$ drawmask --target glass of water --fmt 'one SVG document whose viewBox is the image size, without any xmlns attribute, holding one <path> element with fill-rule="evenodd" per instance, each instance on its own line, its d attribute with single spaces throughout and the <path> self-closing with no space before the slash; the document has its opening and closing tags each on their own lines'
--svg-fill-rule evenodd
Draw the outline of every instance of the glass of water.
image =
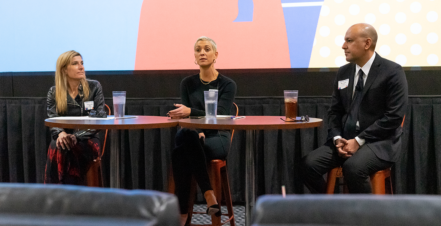
<svg viewBox="0 0 441 226">
<path fill-rule="evenodd" d="M 217 115 L 217 110 L 218 94 L 218 90 L 211 90 L 207 91 L 204 91 L 205 110 L 206 114 L 206 118 L 215 118 Z"/>
<path fill-rule="evenodd" d="M 114 114 L 115 118 L 119 118 L 124 117 L 125 113 L 126 94 L 126 91 L 113 91 L 113 104 Z"/>
</svg>

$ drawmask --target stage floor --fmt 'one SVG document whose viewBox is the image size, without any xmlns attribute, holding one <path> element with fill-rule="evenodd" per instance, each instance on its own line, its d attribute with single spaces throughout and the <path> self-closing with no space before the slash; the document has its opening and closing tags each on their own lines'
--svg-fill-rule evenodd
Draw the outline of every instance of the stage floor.
<svg viewBox="0 0 441 226">
<path fill-rule="evenodd" d="M 244 226 L 245 224 L 245 206 L 235 205 L 233 208 L 235 216 L 235 221 L 237 226 Z M 211 218 L 209 215 L 205 214 L 194 214 L 192 218 L 192 224 L 211 224 Z M 206 211 L 206 205 L 204 204 L 195 204 L 194 207 L 194 211 L 201 212 Z M 226 206 L 222 206 L 222 213 L 227 213 L 227 209 Z M 222 216 L 222 221 L 224 221 L 228 219 L 228 217 L 226 216 Z M 226 226 L 231 225 L 229 224 L 225 224 Z"/>
</svg>

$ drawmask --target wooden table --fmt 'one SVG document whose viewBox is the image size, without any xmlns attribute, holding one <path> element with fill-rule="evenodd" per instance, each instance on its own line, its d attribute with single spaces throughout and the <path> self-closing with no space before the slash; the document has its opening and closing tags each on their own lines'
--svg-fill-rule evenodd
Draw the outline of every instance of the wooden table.
<svg viewBox="0 0 441 226">
<path fill-rule="evenodd" d="M 125 129 L 148 129 L 165 128 L 176 127 L 178 124 L 178 120 L 172 120 L 168 117 L 156 116 L 136 116 L 136 118 L 119 119 L 101 120 L 67 120 L 53 119 L 49 118 L 45 120 L 45 125 L 49 127 L 56 127 L 70 129 L 111 129 L 111 158 L 110 163 L 111 167 L 110 174 L 110 186 L 114 188 L 121 188 L 120 165 L 120 130 Z"/>
<path fill-rule="evenodd" d="M 235 120 L 227 118 L 209 119 L 202 118 L 200 119 L 185 119 L 179 120 L 179 125 L 188 128 L 211 129 L 222 129 L 229 130 L 233 129 L 238 130 L 246 130 L 246 198 L 246 210 L 245 221 L 247 226 L 249 226 L 251 222 L 251 211 L 255 204 L 255 153 L 256 131 L 261 130 L 300 129 L 317 127 L 322 124 L 322 119 L 310 118 L 309 122 L 283 122 L 280 118 L 286 119 L 282 116 L 247 116 L 244 118 Z"/>
</svg>

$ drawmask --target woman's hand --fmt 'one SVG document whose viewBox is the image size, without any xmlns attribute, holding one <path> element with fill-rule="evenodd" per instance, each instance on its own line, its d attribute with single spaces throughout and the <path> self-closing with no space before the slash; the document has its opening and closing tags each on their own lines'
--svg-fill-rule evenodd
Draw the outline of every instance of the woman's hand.
<svg viewBox="0 0 441 226">
<path fill-rule="evenodd" d="M 199 135 L 199 139 L 202 139 L 204 142 L 205 144 L 205 134 L 202 132 L 197 135 Z"/>
<path fill-rule="evenodd" d="M 189 117 L 191 113 L 191 109 L 185 106 L 186 105 L 178 104 L 174 104 L 175 107 L 177 107 L 177 109 L 172 110 L 168 112 L 168 115 L 172 118 L 174 118 L 179 119 Z"/>
<path fill-rule="evenodd" d="M 71 147 L 75 146 L 77 143 L 77 139 L 75 135 L 73 134 L 69 135 L 69 138 L 70 136 L 72 146 Z"/>
<path fill-rule="evenodd" d="M 75 135 L 71 134 L 67 134 L 66 132 L 63 132 L 59 133 L 56 143 L 57 148 L 60 149 L 66 149 L 70 150 L 70 148 L 74 146 L 77 142 Z"/>
</svg>

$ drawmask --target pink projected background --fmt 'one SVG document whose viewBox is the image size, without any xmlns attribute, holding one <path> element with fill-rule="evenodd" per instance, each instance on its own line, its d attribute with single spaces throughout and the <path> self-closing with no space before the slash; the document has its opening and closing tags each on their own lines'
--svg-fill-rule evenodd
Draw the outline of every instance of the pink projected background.
<svg viewBox="0 0 441 226">
<path fill-rule="evenodd" d="M 198 67 L 193 63 L 193 47 L 196 39 L 201 36 L 207 36 L 215 40 L 218 46 L 219 57 L 216 66 L 220 68 L 287 68 L 291 67 L 283 10 L 279 0 L 254 0 L 254 16 L 252 22 L 233 22 L 238 15 L 238 1 L 230 1 L 186 0 L 188 1 L 176 1 L 172 3 L 168 1 L 144 1 L 141 14 L 136 55 L 135 70 L 165 69 L 193 69 Z"/>
</svg>

